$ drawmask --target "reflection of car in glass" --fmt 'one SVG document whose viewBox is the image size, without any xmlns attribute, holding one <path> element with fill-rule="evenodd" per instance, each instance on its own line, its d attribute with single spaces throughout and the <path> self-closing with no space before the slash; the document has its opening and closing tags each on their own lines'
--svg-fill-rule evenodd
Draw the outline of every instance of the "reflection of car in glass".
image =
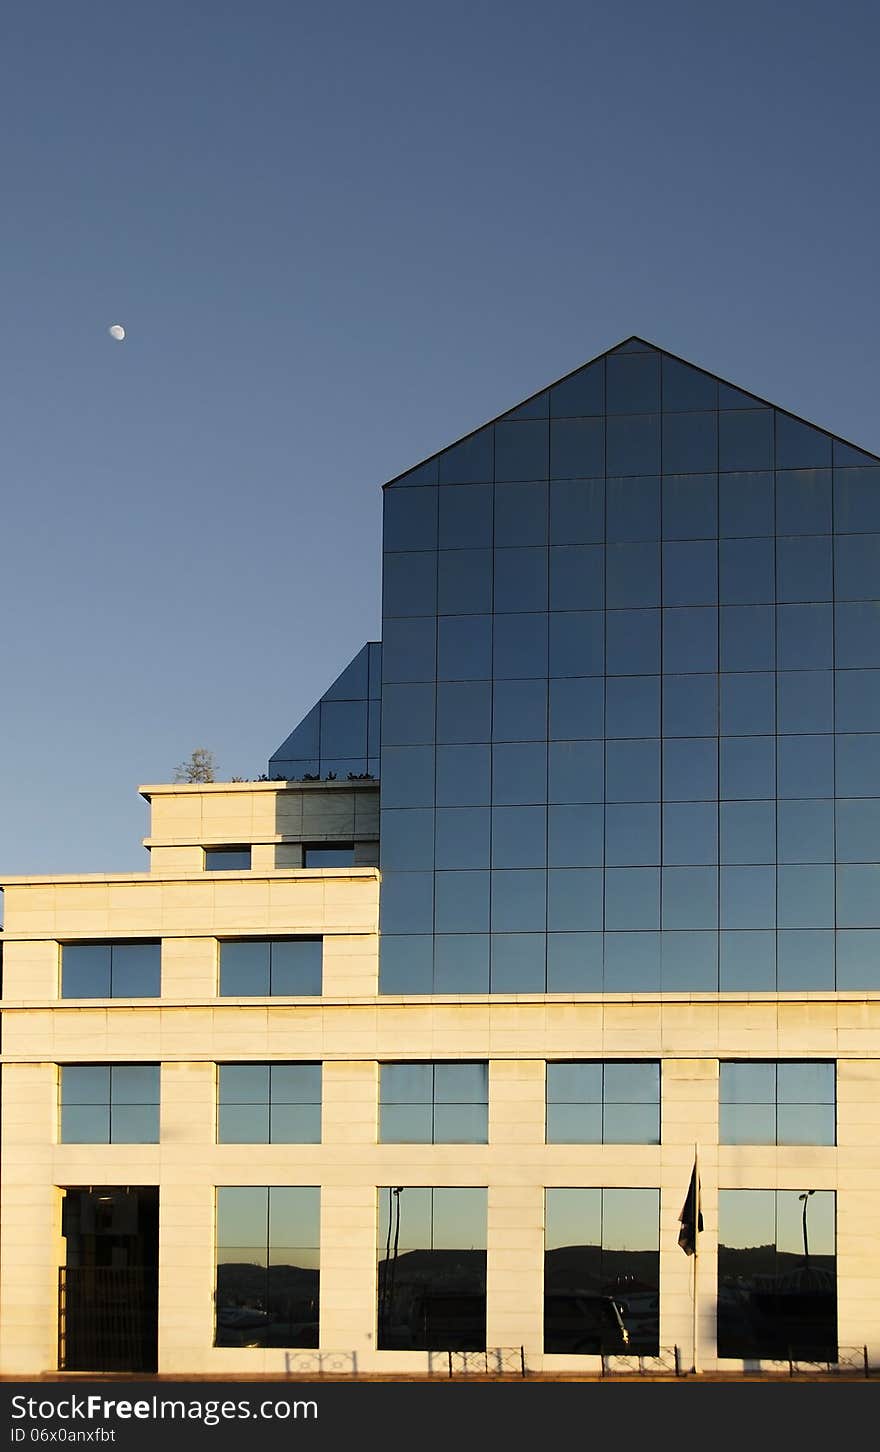
<svg viewBox="0 0 880 1452">
<path fill-rule="evenodd" d="M 270 1319 L 266 1312 L 254 1308 L 244 1307 L 228 1307 L 218 1310 L 218 1324 L 222 1327 L 232 1330 L 243 1330 L 265 1325 Z"/>
<path fill-rule="evenodd" d="M 416 1344 L 422 1344 L 428 1349 L 457 1350 L 461 1351 L 486 1349 L 486 1298 L 483 1292 L 473 1293 L 449 1291 L 431 1291 L 423 1294 L 413 1306 L 413 1322 L 418 1328 Z"/>
<path fill-rule="evenodd" d="M 611 1297 L 572 1293 L 548 1293 L 545 1297 L 545 1350 L 549 1352 L 572 1352 L 582 1354 L 625 1353 L 629 1347 L 630 1335 L 624 1321 L 623 1307 Z"/>
<path fill-rule="evenodd" d="M 654 1291 L 636 1291 L 621 1294 L 617 1303 L 629 1334 L 630 1344 L 646 1340 L 656 1340 L 659 1321 L 659 1294 Z"/>
</svg>

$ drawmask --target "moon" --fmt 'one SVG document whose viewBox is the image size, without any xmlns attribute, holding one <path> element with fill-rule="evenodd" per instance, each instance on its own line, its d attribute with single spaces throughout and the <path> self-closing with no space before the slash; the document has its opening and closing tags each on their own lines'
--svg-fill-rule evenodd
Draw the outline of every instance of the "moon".
<svg viewBox="0 0 880 1452">
<path fill-rule="evenodd" d="M 109 335 L 116 341 L 122 342 L 126 336 L 124 327 L 119 324 L 113 324 L 108 329 Z"/>
</svg>

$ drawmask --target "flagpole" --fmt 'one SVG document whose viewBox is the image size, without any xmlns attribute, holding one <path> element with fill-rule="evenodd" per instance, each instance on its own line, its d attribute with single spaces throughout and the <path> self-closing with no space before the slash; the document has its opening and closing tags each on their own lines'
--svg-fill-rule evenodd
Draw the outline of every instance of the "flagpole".
<svg viewBox="0 0 880 1452">
<path fill-rule="evenodd" d="M 698 1163 L 698 1143 L 694 1144 L 694 1243 L 693 1266 L 693 1371 L 696 1375 L 700 1371 L 698 1348 L 698 1266 L 699 1244 L 700 1194 L 700 1183 Z"/>
</svg>

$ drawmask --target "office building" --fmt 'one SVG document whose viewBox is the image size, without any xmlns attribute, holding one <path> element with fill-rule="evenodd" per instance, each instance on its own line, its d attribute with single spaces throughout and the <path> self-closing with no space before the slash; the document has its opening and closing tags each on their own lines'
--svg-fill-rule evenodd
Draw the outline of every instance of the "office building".
<svg viewBox="0 0 880 1452">
<path fill-rule="evenodd" d="M 149 873 L 5 882 L 0 1372 L 24 1376 L 54 1369 L 248 1375 L 314 1369 L 318 1355 L 359 1373 L 445 1372 L 468 1352 L 535 1371 L 596 1370 L 600 1356 L 678 1357 L 707 1369 L 880 1357 L 880 458 L 634 337 L 385 486 L 382 643 L 368 642 L 271 758 L 266 781 L 142 787 L 152 809 Z M 696 1302 L 679 1220 L 697 1154 L 702 1189 Z"/>
</svg>

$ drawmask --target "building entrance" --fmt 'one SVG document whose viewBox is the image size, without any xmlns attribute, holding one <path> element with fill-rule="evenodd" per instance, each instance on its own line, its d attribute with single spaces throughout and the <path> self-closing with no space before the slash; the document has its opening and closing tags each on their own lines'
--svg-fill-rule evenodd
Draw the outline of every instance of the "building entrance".
<svg viewBox="0 0 880 1452">
<path fill-rule="evenodd" d="M 66 1263 L 59 1268 L 59 1369 L 72 1371 L 152 1372 L 157 1369 L 158 1313 L 158 1222 L 159 1192 L 157 1187 L 66 1187 L 62 1212 L 62 1232 L 66 1242 Z"/>
</svg>

